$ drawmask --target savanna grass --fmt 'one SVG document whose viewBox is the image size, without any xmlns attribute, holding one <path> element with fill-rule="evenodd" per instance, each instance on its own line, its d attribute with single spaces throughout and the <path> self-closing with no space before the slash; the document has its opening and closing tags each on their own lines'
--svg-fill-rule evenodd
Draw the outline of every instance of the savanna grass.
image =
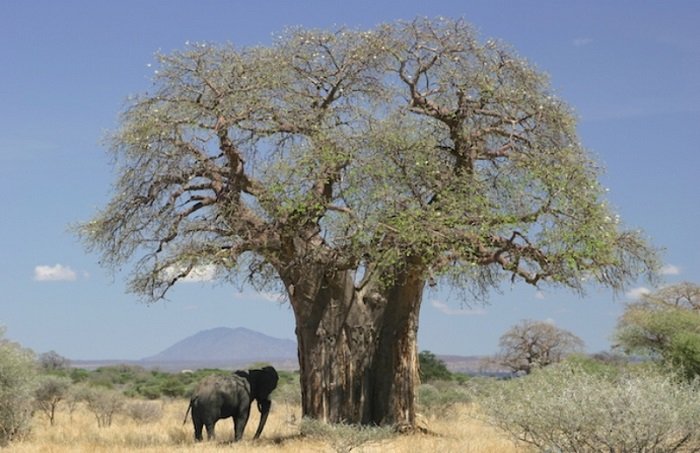
<svg viewBox="0 0 700 453">
<path fill-rule="evenodd" d="M 475 419 L 473 406 L 462 404 L 453 407 L 446 417 L 432 415 L 421 418 L 428 432 L 401 436 L 383 428 L 326 427 L 302 419 L 299 406 L 273 402 L 272 410 L 261 439 L 252 441 L 254 429 L 258 422 L 258 412 L 253 408 L 247 430 L 242 441 L 236 445 L 236 451 L 261 453 L 282 451 L 291 453 L 324 452 L 414 452 L 418 451 L 508 453 L 517 451 L 511 441 L 496 430 Z M 182 425 L 187 403 L 184 399 L 162 403 L 162 414 L 159 419 L 147 422 L 137 421 L 125 413 L 115 415 L 112 426 L 98 427 L 94 416 L 82 403 L 70 414 L 67 406 L 59 407 L 54 426 L 50 426 L 46 418 L 36 415 L 32 421 L 32 431 L 27 439 L 10 444 L 7 452 L 84 453 L 168 452 L 199 453 L 231 451 L 232 425 L 230 419 L 217 423 L 217 440 L 194 444 L 191 420 Z"/>
</svg>

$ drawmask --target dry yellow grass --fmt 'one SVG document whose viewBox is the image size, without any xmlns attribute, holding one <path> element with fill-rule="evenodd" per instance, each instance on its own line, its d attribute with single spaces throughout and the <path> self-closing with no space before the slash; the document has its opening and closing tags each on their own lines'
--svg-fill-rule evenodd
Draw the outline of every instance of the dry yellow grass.
<svg viewBox="0 0 700 453">
<path fill-rule="evenodd" d="M 163 415 L 161 419 L 152 423 L 138 423 L 123 415 L 116 416 L 111 427 L 99 428 L 93 415 L 81 406 L 71 416 L 63 406 L 57 415 L 55 427 L 49 426 L 48 421 L 39 414 L 34 417 L 31 438 L 9 445 L 8 452 L 82 453 L 143 452 L 216 452 L 231 451 L 232 423 L 230 419 L 220 421 L 217 425 L 217 441 L 194 444 L 191 420 L 183 426 L 182 422 L 187 405 L 185 401 L 163 402 Z M 235 445 L 235 451 L 262 453 L 267 452 L 323 452 L 346 451 L 351 446 L 353 452 L 451 452 L 506 453 L 520 451 L 506 438 L 490 427 L 473 418 L 474 408 L 467 406 L 453 408 L 449 417 L 424 420 L 431 434 L 400 435 L 359 445 L 350 445 L 342 439 L 300 437 L 299 432 L 299 408 L 282 404 L 274 404 L 261 440 L 253 442 L 251 438 L 258 421 L 258 412 L 253 410 L 243 441 Z"/>
</svg>

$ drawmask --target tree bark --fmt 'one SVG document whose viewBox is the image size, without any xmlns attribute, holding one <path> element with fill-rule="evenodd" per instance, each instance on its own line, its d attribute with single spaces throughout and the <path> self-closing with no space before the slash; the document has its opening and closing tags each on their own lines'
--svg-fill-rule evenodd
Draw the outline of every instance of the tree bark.
<svg viewBox="0 0 700 453">
<path fill-rule="evenodd" d="M 380 335 L 372 372 L 374 380 L 372 404 L 374 417 L 373 422 L 381 425 L 392 424 L 401 429 L 412 430 L 415 426 L 415 406 L 416 388 L 420 382 L 419 377 L 417 339 L 420 306 L 425 283 L 420 272 L 415 271 L 402 274 L 394 285 L 389 290 L 387 296 L 387 305 L 382 318 Z"/>
<path fill-rule="evenodd" d="M 355 271 L 338 271 L 330 274 L 321 268 L 311 271 L 307 270 L 293 279 L 284 278 L 296 318 L 303 415 L 330 423 L 347 423 L 369 425 L 394 425 L 403 429 L 412 429 L 415 425 L 415 390 L 418 383 L 417 339 L 418 317 L 424 283 L 419 272 L 403 272 L 390 287 L 379 290 L 369 284 L 362 288 L 355 288 Z"/>
</svg>

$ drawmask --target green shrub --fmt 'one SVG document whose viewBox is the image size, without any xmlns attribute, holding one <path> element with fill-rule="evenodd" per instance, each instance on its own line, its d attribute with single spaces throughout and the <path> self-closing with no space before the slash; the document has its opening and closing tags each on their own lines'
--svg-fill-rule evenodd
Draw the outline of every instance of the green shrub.
<svg viewBox="0 0 700 453">
<path fill-rule="evenodd" d="M 594 356 L 590 356 L 581 354 L 575 354 L 564 359 L 566 366 L 580 368 L 584 373 L 597 375 L 611 379 L 619 378 L 623 374 L 631 369 L 630 365 L 624 361 L 616 361 L 612 359 L 608 362 L 606 358 L 601 359 Z"/>
<path fill-rule="evenodd" d="M 615 333 L 615 341 L 625 353 L 647 356 L 668 369 L 690 380 L 700 377 L 700 285 L 684 282 L 668 286 L 646 295 L 642 296 L 641 300 L 628 304 L 618 322 Z"/>
<path fill-rule="evenodd" d="M 0 327 L 0 446 L 7 445 L 10 441 L 21 438 L 29 433 L 32 407 L 32 397 L 36 373 L 34 356 L 32 352 L 4 339 L 4 329 Z"/>
<path fill-rule="evenodd" d="M 420 411 L 425 414 L 440 417 L 445 416 L 449 416 L 455 405 L 472 401 L 473 397 L 473 392 L 468 384 L 461 384 L 450 381 L 433 381 L 426 384 L 421 384 L 418 389 L 418 406 Z"/>
<path fill-rule="evenodd" d="M 68 373 L 68 375 L 74 383 L 79 383 L 87 381 L 90 375 L 90 372 L 84 369 L 80 368 L 72 368 Z"/>
<path fill-rule="evenodd" d="M 438 380 L 452 380 L 452 373 L 447 368 L 444 362 L 429 351 L 423 351 L 419 353 L 420 378 L 423 383 Z"/>
<path fill-rule="evenodd" d="M 499 391 L 490 393 L 479 401 L 489 422 L 509 433 L 514 439 L 535 446 L 544 451 L 587 452 L 607 451 L 614 452 L 652 452 L 697 451 L 700 447 L 700 432 L 697 428 L 697 422 L 700 418 L 700 393 L 697 385 L 659 374 L 647 373 L 634 374 L 622 373 L 614 379 L 602 373 L 590 373 L 575 364 L 563 364 L 538 371 L 530 376 L 503 382 Z"/>
</svg>

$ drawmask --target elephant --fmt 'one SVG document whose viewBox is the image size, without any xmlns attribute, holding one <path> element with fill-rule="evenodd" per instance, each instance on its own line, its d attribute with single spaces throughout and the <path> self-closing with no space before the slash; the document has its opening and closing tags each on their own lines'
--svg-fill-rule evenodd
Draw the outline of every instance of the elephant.
<svg viewBox="0 0 700 453">
<path fill-rule="evenodd" d="M 271 366 L 267 366 L 261 369 L 254 369 L 246 371 L 236 371 L 228 375 L 211 375 L 206 377 L 199 382 L 191 398 L 183 423 L 185 423 L 190 410 L 194 427 L 194 436 L 196 441 L 202 441 L 202 427 L 206 427 L 208 439 L 215 439 L 215 424 L 220 419 L 232 417 L 234 425 L 234 442 L 241 439 L 249 417 L 252 401 L 256 399 L 258 409 L 261 414 L 259 424 L 253 439 L 258 439 L 266 423 L 271 406 L 270 395 L 277 385 L 279 379 L 277 371 Z"/>
</svg>

